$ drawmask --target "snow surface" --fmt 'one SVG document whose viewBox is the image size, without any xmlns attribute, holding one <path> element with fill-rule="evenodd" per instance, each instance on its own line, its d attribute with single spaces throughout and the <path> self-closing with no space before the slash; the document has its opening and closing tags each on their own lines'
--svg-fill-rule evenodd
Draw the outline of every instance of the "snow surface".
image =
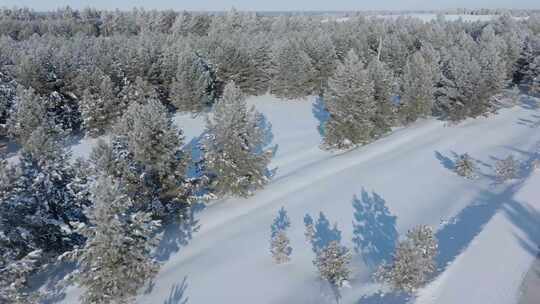
<svg viewBox="0 0 540 304">
<path fill-rule="evenodd" d="M 304 237 L 303 217 L 307 212 L 315 218 L 321 212 L 342 231 L 342 243 L 352 248 L 353 195 L 360 196 L 363 190 L 378 193 L 397 220 L 397 230 L 402 234 L 416 224 L 428 224 L 436 228 L 440 244 L 439 271 L 433 282 L 421 291 L 416 303 L 517 303 L 520 282 L 533 260 L 539 237 L 538 201 L 540 174 L 524 171 L 524 178 L 505 184 L 497 184 L 493 176 L 493 166 L 496 159 L 512 154 L 525 162 L 536 156 L 540 135 L 536 122 L 540 120 L 540 111 L 535 100 L 529 100 L 521 106 L 501 109 L 499 115 L 467 121 L 456 126 L 448 126 L 442 121 L 424 120 L 400 130 L 372 144 L 344 153 L 330 153 L 319 149 L 321 139 L 319 124 L 326 118 L 316 98 L 296 101 L 278 100 L 268 95 L 248 100 L 272 123 L 271 146 L 276 145 L 275 155 L 270 167 L 278 169 L 271 183 L 252 197 L 245 199 L 231 198 L 218 201 L 196 214 L 197 224 L 192 240 L 176 227 L 170 227 L 160 247 L 164 263 L 151 289 L 141 294 L 137 303 L 219 303 L 311 303 L 333 303 L 329 290 L 318 278 L 312 262 L 314 256 Z M 360 256 L 355 254 L 352 265 L 354 277 L 350 287 L 343 290 L 343 303 L 407 303 L 405 298 L 377 294 L 379 286 L 370 281 L 371 269 L 365 266 Z M 293 225 L 288 232 L 293 250 L 291 263 L 275 266 L 269 253 L 270 224 L 282 205 L 286 209 Z M 466 153 L 478 161 L 480 177 L 474 181 L 461 178 L 452 172 L 453 153 Z M 187 143 L 196 140 L 204 128 L 204 118 L 179 115 L 174 119 L 185 131 Z M 79 288 L 70 287 L 61 303 L 78 303 Z M 90 151 L 83 141 L 76 151 Z"/>
</svg>

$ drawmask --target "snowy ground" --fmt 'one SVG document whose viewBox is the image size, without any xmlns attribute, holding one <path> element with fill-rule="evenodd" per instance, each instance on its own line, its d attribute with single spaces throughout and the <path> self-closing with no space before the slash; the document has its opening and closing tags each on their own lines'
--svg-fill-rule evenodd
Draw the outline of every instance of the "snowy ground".
<svg viewBox="0 0 540 304">
<path fill-rule="evenodd" d="M 308 213 L 315 217 L 321 212 L 342 231 L 342 243 L 352 248 L 353 196 L 361 197 L 363 191 L 380 196 L 397 220 L 396 229 L 402 234 L 416 224 L 428 224 L 436 228 L 440 244 L 439 271 L 433 282 L 421 291 L 416 303 L 491 303 L 512 304 L 517 302 L 520 282 L 534 259 L 540 234 L 540 202 L 533 200 L 540 195 L 540 174 L 524 168 L 522 179 L 503 185 L 496 183 L 493 176 L 493 166 L 496 159 L 512 154 L 525 163 L 535 157 L 540 137 L 538 126 L 540 112 L 535 101 L 529 99 L 521 106 L 503 109 L 495 116 L 465 122 L 449 128 L 444 122 L 433 120 L 421 121 L 372 144 L 346 153 L 337 154 L 322 151 L 319 146 L 321 140 L 319 124 L 326 118 L 315 98 L 302 101 L 280 101 L 268 95 L 250 100 L 272 125 L 271 145 L 275 145 L 276 152 L 270 168 L 278 170 L 269 186 L 247 199 L 231 198 L 217 202 L 197 214 L 192 240 L 185 228 L 171 227 L 166 234 L 159 252 L 164 264 L 152 288 L 139 297 L 138 303 L 213 303 L 332 303 L 328 289 L 317 278 L 316 270 L 312 264 L 313 254 L 304 237 L 303 216 Z M 376 294 L 378 286 L 370 281 L 371 270 L 365 266 L 360 255 L 356 254 L 353 260 L 354 276 L 350 288 L 343 290 L 343 303 L 406 303 L 407 299 L 397 296 Z M 273 264 L 269 252 L 270 225 L 280 206 L 285 207 L 293 224 L 289 232 L 293 249 L 292 259 L 289 264 L 278 266 Z M 478 179 L 471 181 L 459 177 L 451 171 L 454 153 L 465 153 L 476 159 L 481 173 Z M 204 128 L 203 117 L 177 116 L 176 121 L 185 130 L 186 142 L 195 141 Z M 72 286 L 61 303 L 77 303 L 78 290 Z M 83 141 L 73 149 L 78 156 L 86 156 L 89 150 L 87 141 Z"/>
</svg>

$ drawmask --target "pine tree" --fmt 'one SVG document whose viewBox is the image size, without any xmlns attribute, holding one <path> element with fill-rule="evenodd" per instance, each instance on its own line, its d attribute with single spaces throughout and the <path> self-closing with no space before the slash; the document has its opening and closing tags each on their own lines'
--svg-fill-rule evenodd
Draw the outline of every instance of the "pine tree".
<svg viewBox="0 0 540 304">
<path fill-rule="evenodd" d="M 369 77 L 373 83 L 374 89 L 374 99 L 377 109 L 373 119 L 374 128 L 372 132 L 372 137 L 376 139 L 389 132 L 391 127 L 394 123 L 395 119 L 394 116 L 394 108 L 391 100 L 393 96 L 392 95 L 393 78 L 392 73 L 386 66 L 385 64 L 375 57 L 374 57 L 368 65 L 367 69 Z"/>
<path fill-rule="evenodd" d="M 481 85 L 482 94 L 483 98 L 487 99 L 501 92 L 502 88 L 504 87 L 507 74 L 506 67 L 506 63 L 502 54 L 503 44 L 495 35 L 494 31 L 490 25 L 483 30 L 478 47 L 480 48 L 478 57 L 480 66 L 482 70 L 481 77 L 482 82 Z"/>
<path fill-rule="evenodd" d="M 329 86 L 327 91 L 324 96 L 326 104 L 330 117 L 325 126 L 325 131 L 324 146 L 330 149 L 347 149 L 359 145 L 369 143 L 372 139 L 373 131 L 375 127 L 372 120 L 377 110 L 377 107 L 374 101 L 374 93 L 373 84 L 370 80 L 361 62 L 355 52 L 351 50 L 343 63 L 339 63 L 336 71 L 333 76 L 329 79 Z"/>
<path fill-rule="evenodd" d="M 197 182 L 187 177 L 187 168 L 190 156 L 183 151 L 183 136 L 173 123 L 172 118 L 165 107 L 158 100 L 149 100 L 144 104 L 133 103 L 127 110 L 115 128 L 110 146 L 102 141 L 91 156 L 92 161 L 95 167 L 104 170 L 106 174 L 121 179 L 129 196 L 133 199 L 138 210 L 151 211 L 155 217 L 162 219 L 171 215 L 175 215 L 189 203 L 197 187 Z"/>
<path fill-rule="evenodd" d="M 290 245 L 290 241 L 287 236 L 286 231 L 290 226 L 290 220 L 283 206 L 279 211 L 277 216 L 271 226 L 270 251 L 275 262 L 278 264 L 286 263 L 290 260 L 290 256 L 292 252 L 292 248 Z"/>
<path fill-rule="evenodd" d="M 310 87 L 314 88 L 314 93 L 321 94 L 326 90 L 328 78 L 333 74 L 336 67 L 336 63 L 337 55 L 332 40 L 328 34 L 319 30 L 312 33 L 307 33 L 306 37 L 302 37 L 301 42 L 302 48 L 309 58 L 314 71 L 311 81 Z"/>
<path fill-rule="evenodd" d="M 332 241 L 324 248 L 323 248 L 315 258 L 313 262 L 316 267 L 317 267 L 320 277 L 328 282 L 332 287 L 335 294 L 336 302 L 339 303 L 340 295 L 339 288 L 343 287 L 350 278 L 351 272 L 349 267 L 352 257 L 349 249 L 342 245 L 337 241 Z"/>
<path fill-rule="evenodd" d="M 8 124 L 7 124 L 11 110 L 15 102 L 16 96 L 16 82 L 6 73 L 4 73 L 0 68 L 0 140 L 7 136 L 8 130 Z"/>
<path fill-rule="evenodd" d="M 455 162 L 455 170 L 457 174 L 463 177 L 471 179 L 476 177 L 475 173 L 476 169 L 476 167 L 472 158 L 466 153 L 458 156 Z"/>
<path fill-rule="evenodd" d="M 438 244 L 432 229 L 427 226 L 421 225 L 414 228 L 407 233 L 407 239 L 399 243 L 393 258 L 392 263 L 382 265 L 375 274 L 376 279 L 382 282 L 388 283 L 393 289 L 409 293 L 412 293 L 425 284 L 436 269 L 436 265 L 435 258 L 437 254 Z"/>
<path fill-rule="evenodd" d="M 263 187 L 268 182 L 267 171 L 267 166 L 270 160 L 269 151 L 262 150 L 264 135 L 260 125 L 261 116 L 254 108 L 248 109 L 245 99 L 240 90 L 234 83 L 228 83 L 225 88 L 222 98 L 215 104 L 213 114 L 207 119 L 206 134 L 203 143 L 208 174 L 212 180 L 212 186 L 217 195 L 233 194 L 244 196 L 250 195 L 253 190 Z"/>
<path fill-rule="evenodd" d="M 103 134 L 115 121 L 119 116 L 123 108 L 120 101 L 116 96 L 113 82 L 109 76 L 104 76 L 98 81 L 100 81 L 97 87 L 92 87 L 86 88 L 83 92 L 82 98 L 80 101 L 80 109 L 83 122 L 83 127 L 90 136 L 98 136 Z"/>
<path fill-rule="evenodd" d="M 443 74 L 442 85 L 439 85 L 437 96 L 437 105 L 438 111 L 452 121 L 461 121 L 468 117 L 476 117 L 486 114 L 492 110 L 492 106 L 488 99 L 482 94 L 481 85 L 482 79 L 482 70 L 480 65 L 476 59 L 464 49 L 460 49 L 454 47 L 449 50 L 449 57 L 443 70 Z"/>
<path fill-rule="evenodd" d="M 408 124 L 413 122 L 420 118 L 428 117 L 431 113 L 432 108 L 433 92 L 434 88 L 432 71 L 428 65 L 425 62 L 421 54 L 417 52 L 409 58 L 405 67 L 402 83 L 402 90 L 400 114 L 403 123 Z"/>
<path fill-rule="evenodd" d="M 175 79 L 171 85 L 170 96 L 171 94 L 171 102 L 175 107 L 181 111 L 185 111 L 197 113 L 212 105 L 216 96 L 216 76 L 211 66 L 204 62 L 202 58 L 188 48 L 179 56 L 178 63 L 178 68 Z"/>
<path fill-rule="evenodd" d="M 84 241 L 81 235 L 76 231 L 76 227 L 86 221 L 82 211 L 89 203 L 87 199 L 85 182 L 70 162 L 70 155 L 62 146 L 57 134 L 41 125 L 29 137 L 22 149 L 19 162 L 12 167 L 8 167 L 3 163 L 0 167 L 0 272 L 0 302 L 4 288 L 13 296 L 25 303 L 30 302 L 26 284 L 29 276 L 36 273 L 40 265 L 51 262 L 59 255 L 81 245 Z"/>
<path fill-rule="evenodd" d="M 301 48 L 296 41 L 290 39 L 286 39 L 278 42 L 274 47 L 272 51 L 272 66 L 271 93 L 281 98 L 287 98 L 292 99 L 305 97 L 313 92 L 313 87 L 309 86 L 313 78 L 314 70 L 310 58 Z"/>
<path fill-rule="evenodd" d="M 495 165 L 495 173 L 499 180 L 503 182 L 509 180 L 513 179 L 518 177 L 519 171 L 519 162 L 511 155 L 506 158 L 497 161 Z"/>
<path fill-rule="evenodd" d="M 15 105 L 8 121 L 8 125 L 10 137 L 17 141 L 17 143 L 23 145 L 30 136 L 33 131 L 46 119 L 47 111 L 44 100 L 32 89 L 25 89 L 21 86 L 17 86 L 17 96 Z"/>
<path fill-rule="evenodd" d="M 123 192 L 122 188 L 110 178 L 101 177 L 92 190 L 92 196 L 93 206 L 87 210 L 89 225 L 83 229 L 83 233 L 87 240 L 78 260 L 80 269 L 77 278 L 78 283 L 84 288 L 84 292 L 81 296 L 82 303 L 127 303 L 131 301 L 141 287 L 155 276 L 159 267 L 152 259 L 150 254 L 155 245 L 152 236 L 158 226 L 157 222 L 151 220 L 150 214 L 142 212 L 131 213 L 130 208 L 133 203 Z"/>
</svg>

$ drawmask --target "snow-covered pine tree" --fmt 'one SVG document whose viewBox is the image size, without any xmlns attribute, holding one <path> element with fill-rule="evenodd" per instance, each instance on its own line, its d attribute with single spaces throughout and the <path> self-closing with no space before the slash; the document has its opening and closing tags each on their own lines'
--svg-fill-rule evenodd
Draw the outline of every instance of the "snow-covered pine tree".
<svg viewBox="0 0 540 304">
<path fill-rule="evenodd" d="M 277 216 L 274 220 L 271 226 L 270 251 L 275 262 L 278 264 L 286 263 L 290 260 L 290 256 L 292 252 L 292 248 L 290 245 L 290 241 L 285 231 L 290 227 L 290 220 L 283 206 L 279 211 Z"/>
<path fill-rule="evenodd" d="M 271 70 L 271 56 L 270 49 L 271 43 L 268 39 L 267 35 L 263 33 L 249 39 L 246 37 L 247 50 L 253 66 L 253 73 L 251 81 L 252 83 L 251 87 L 244 93 L 258 96 L 267 93 L 269 89 L 271 76 L 270 74 Z"/>
<path fill-rule="evenodd" d="M 0 68 L 0 140 L 4 139 L 7 135 L 8 131 L 8 124 L 7 124 L 11 110 L 11 109 L 15 102 L 16 94 L 16 82 L 6 73 Z"/>
<path fill-rule="evenodd" d="M 94 166 L 106 170 L 108 175 L 120 178 L 129 196 L 133 199 L 138 210 L 151 211 L 155 217 L 162 219 L 172 215 L 178 215 L 180 210 L 185 207 L 196 190 L 196 181 L 187 178 L 187 166 L 189 162 L 189 155 L 183 151 L 183 137 L 181 132 L 173 123 L 172 118 L 165 107 L 157 100 L 149 100 L 144 104 L 132 103 L 115 127 L 112 141 L 110 146 L 101 142 L 91 156 Z"/>
<path fill-rule="evenodd" d="M 439 83 L 441 79 L 441 69 L 439 65 L 441 60 L 441 56 L 439 52 L 435 49 L 431 43 L 427 42 L 423 42 L 420 50 L 419 51 L 423 58 L 424 62 L 427 66 L 432 76 L 432 83 L 435 84 Z"/>
<path fill-rule="evenodd" d="M 350 278 L 351 273 L 350 266 L 352 255 L 347 247 L 343 246 L 337 241 L 332 241 L 324 248 L 316 256 L 313 262 L 316 267 L 317 267 L 320 277 L 331 285 L 335 295 L 336 302 L 339 303 L 340 297 L 339 288 L 343 287 Z"/>
<path fill-rule="evenodd" d="M 307 35 L 299 39 L 302 49 L 308 56 L 314 71 L 311 81 L 310 87 L 314 88 L 313 94 L 321 94 L 326 90 L 328 78 L 333 74 L 336 67 L 336 63 L 337 55 L 332 41 L 328 33 L 321 30 L 315 30 L 317 31 L 305 33 Z"/>
<path fill-rule="evenodd" d="M 83 92 L 79 107 L 83 122 L 83 127 L 90 136 L 98 136 L 103 134 L 116 120 L 124 107 L 116 96 L 113 82 L 109 76 L 104 75 L 100 78 L 98 87 L 88 87 Z"/>
<path fill-rule="evenodd" d="M 290 241 L 285 231 L 281 231 L 271 238 L 270 243 L 270 251 L 274 260 L 275 264 L 282 264 L 286 263 L 290 260 L 290 256 L 292 252 L 292 248 L 290 245 Z"/>
<path fill-rule="evenodd" d="M 482 70 L 480 65 L 474 56 L 463 49 L 452 47 L 448 53 L 448 59 L 445 64 L 443 70 L 443 79 L 437 91 L 437 110 L 444 116 L 453 121 L 461 121 L 468 117 L 475 117 L 483 115 L 492 110 L 492 106 L 490 102 L 482 96 L 481 85 Z"/>
<path fill-rule="evenodd" d="M 208 38 L 212 41 L 211 45 L 212 49 L 208 50 L 209 56 L 216 67 L 216 73 L 218 80 L 218 90 L 220 94 L 226 83 L 233 81 L 246 94 L 252 92 L 253 83 L 256 72 L 247 47 L 238 34 L 232 35 L 229 33 L 218 34 L 214 33 Z"/>
<path fill-rule="evenodd" d="M 373 123 L 372 138 L 376 139 L 389 132 L 391 127 L 395 124 L 395 115 L 394 107 L 392 103 L 393 87 L 393 77 L 392 73 L 387 66 L 376 57 L 373 57 L 367 67 L 369 77 L 373 84 L 374 92 L 374 99 L 377 109 L 375 114 L 372 119 Z"/>
<path fill-rule="evenodd" d="M 520 164 L 514 157 L 513 155 L 509 155 L 507 158 L 498 160 L 495 165 L 495 172 L 498 179 L 503 182 L 509 180 L 514 179 L 518 177 Z"/>
<path fill-rule="evenodd" d="M 202 142 L 205 153 L 207 172 L 212 181 L 212 187 L 218 195 L 233 194 L 243 196 L 249 196 L 253 190 L 261 188 L 268 182 L 267 167 L 270 160 L 270 152 L 262 149 L 264 142 L 264 135 L 260 125 L 261 115 L 254 108 L 248 109 L 245 98 L 239 88 L 233 82 L 226 84 L 222 98 L 216 102 L 212 115 L 208 117 L 206 128 L 206 135 Z"/>
<path fill-rule="evenodd" d="M 506 68 L 507 65 L 502 54 L 504 46 L 502 41 L 495 36 L 495 32 L 491 26 L 487 26 L 482 32 L 480 37 L 478 59 L 481 69 L 481 80 L 482 82 L 480 87 L 482 98 L 487 100 L 496 94 L 500 93 L 505 84 L 506 80 L 508 74 Z"/>
<path fill-rule="evenodd" d="M 154 247 L 156 242 L 151 238 L 160 222 L 152 221 L 150 213 L 138 212 L 130 212 L 133 202 L 123 193 L 123 189 L 113 179 L 106 177 L 100 177 L 92 190 L 93 206 L 85 211 L 89 219 L 89 224 L 81 230 L 87 240 L 78 257 L 79 271 L 76 278 L 80 286 L 85 289 L 81 297 L 82 303 L 130 303 L 139 289 L 155 276 L 159 266 L 151 257 L 151 251 Z"/>
<path fill-rule="evenodd" d="M 292 39 L 284 39 L 277 42 L 274 46 L 272 52 L 272 66 L 271 93 L 281 98 L 288 98 L 292 99 L 305 97 L 313 92 L 313 87 L 310 86 L 315 71 L 311 63 L 311 59 L 300 46 L 298 42 Z"/>
<path fill-rule="evenodd" d="M 536 36 L 529 35 L 525 40 L 520 54 L 518 59 L 514 66 L 514 70 L 513 81 L 516 84 L 520 84 L 529 85 L 536 76 L 540 75 L 540 35 Z"/>
<path fill-rule="evenodd" d="M 158 92 L 155 86 L 150 83 L 137 75 L 134 81 L 125 81 L 127 82 L 119 93 L 119 97 L 121 101 L 118 107 L 117 114 L 118 112 L 120 117 L 124 111 L 126 107 L 133 103 L 145 104 L 147 100 L 159 100 Z"/>
<path fill-rule="evenodd" d="M 460 176 L 470 179 L 472 179 L 476 177 L 475 170 L 476 172 L 476 167 L 473 159 L 466 153 L 465 154 L 459 155 L 457 157 L 455 161 L 455 167 L 454 169 L 456 173 Z"/>
<path fill-rule="evenodd" d="M 0 171 L 2 185 L 0 187 L 0 273 L 8 277 L 18 275 L 16 290 L 24 291 L 27 276 L 33 274 L 37 271 L 36 267 L 53 259 L 59 255 L 83 243 L 83 237 L 74 229 L 86 220 L 82 212 L 83 208 L 89 203 L 85 194 L 84 182 L 80 180 L 77 173 L 71 165 L 69 154 L 62 146 L 57 134 L 43 126 L 39 126 L 30 136 L 23 147 L 21 152 L 20 161 L 12 167 L 3 167 Z M 39 255 L 32 254 L 38 252 L 43 253 Z M 32 258 L 30 264 L 27 258 Z"/>
<path fill-rule="evenodd" d="M 413 122 L 420 118 L 424 118 L 431 115 L 433 95 L 434 88 L 432 70 L 426 63 L 422 55 L 418 52 L 417 52 L 410 56 L 405 67 L 402 82 L 402 91 L 400 113 L 401 119 L 404 124 L 408 124 Z"/>
<path fill-rule="evenodd" d="M 363 64 L 352 49 L 347 55 L 343 63 L 339 63 L 335 73 L 329 80 L 329 84 L 328 89 L 324 96 L 325 101 L 330 117 L 325 126 L 325 130 L 324 147 L 331 149 L 348 149 L 355 146 L 365 144 L 371 141 L 374 128 L 373 119 L 377 109 L 374 99 L 374 93 L 373 82 L 369 79 L 367 71 L 363 69 Z"/>
<path fill-rule="evenodd" d="M 178 67 L 175 78 L 171 85 L 170 94 L 171 102 L 178 110 L 183 111 L 198 113 L 212 105 L 216 97 L 216 78 L 215 73 L 210 65 L 206 63 L 202 58 L 189 48 L 188 48 L 179 55 L 178 62 Z"/>
<path fill-rule="evenodd" d="M 407 232 L 407 238 L 399 243 L 391 263 L 382 265 L 375 274 L 375 278 L 380 281 L 389 284 L 393 289 L 409 293 L 413 293 L 427 282 L 432 274 L 436 269 L 436 264 L 435 260 L 438 248 L 438 243 L 431 227 L 420 225 Z"/>
<path fill-rule="evenodd" d="M 17 86 L 17 95 L 15 104 L 12 109 L 8 122 L 8 130 L 10 137 L 14 139 L 18 143 L 22 145 L 27 141 L 32 132 L 47 118 L 47 111 L 45 102 L 32 88 L 26 89 L 21 86 Z"/>
<path fill-rule="evenodd" d="M 0 303 L 25 304 L 38 304 L 38 294 L 29 290 L 28 285 L 29 278 L 36 270 L 39 266 L 43 254 L 42 250 L 36 250 L 27 254 L 21 258 L 11 263 L 4 265 L 0 261 Z"/>
</svg>

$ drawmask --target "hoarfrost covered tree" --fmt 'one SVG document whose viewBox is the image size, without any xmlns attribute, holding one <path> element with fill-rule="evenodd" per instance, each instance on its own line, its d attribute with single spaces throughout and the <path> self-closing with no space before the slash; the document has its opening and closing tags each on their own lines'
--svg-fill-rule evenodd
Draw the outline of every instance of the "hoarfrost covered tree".
<svg viewBox="0 0 540 304">
<path fill-rule="evenodd" d="M 94 87 L 89 87 L 84 90 L 79 106 L 81 113 L 84 128 L 90 136 L 98 136 L 103 134 L 115 121 L 120 115 L 122 107 L 120 99 L 116 97 L 114 85 L 110 77 L 106 75 L 104 75 L 99 78 L 99 84 Z"/>
<path fill-rule="evenodd" d="M 499 180 L 503 182 L 509 180 L 517 178 L 519 173 L 519 165 L 520 167 L 519 161 L 516 160 L 512 154 L 505 159 L 497 160 L 495 167 L 495 173 Z"/>
<path fill-rule="evenodd" d="M 174 80 L 171 85 L 170 96 L 172 104 L 180 111 L 196 112 L 200 112 L 204 109 L 212 105 L 216 97 L 216 82 L 215 73 L 210 65 L 206 63 L 203 59 L 189 48 L 179 55 L 178 62 L 178 69 Z"/>
<path fill-rule="evenodd" d="M 455 162 L 455 172 L 459 175 L 466 178 L 471 179 L 475 178 L 476 176 L 475 171 L 476 173 L 476 167 L 474 163 L 474 160 L 466 153 L 458 156 Z"/>
<path fill-rule="evenodd" d="M 21 86 L 17 86 L 17 93 L 16 102 L 13 108 L 8 121 L 8 131 L 11 137 L 18 143 L 22 145 L 27 141 L 31 134 L 47 117 L 47 111 L 44 99 L 43 99 L 32 89 L 26 89 Z"/>
<path fill-rule="evenodd" d="M 317 30 L 306 34 L 308 35 L 300 39 L 302 48 L 306 53 L 310 59 L 311 64 L 314 70 L 310 87 L 314 87 L 314 94 L 322 94 L 326 88 L 328 79 L 333 73 L 335 69 L 337 56 L 333 43 L 329 35 L 323 31 Z"/>
<path fill-rule="evenodd" d="M 273 65 L 272 70 L 271 89 L 271 93 L 279 97 L 292 99 L 305 97 L 313 92 L 313 87 L 309 86 L 314 74 L 314 70 L 310 58 L 300 46 L 298 42 L 292 39 L 285 39 L 278 41 L 274 47 L 272 53 L 272 59 Z"/>
<path fill-rule="evenodd" d="M 4 73 L 0 68 L 0 139 L 4 138 L 8 132 L 8 124 L 7 124 L 11 110 L 15 102 L 16 94 L 16 82 L 8 75 L 10 74 Z"/>
<path fill-rule="evenodd" d="M 422 225 L 414 228 L 407 233 L 407 238 L 398 244 L 391 263 L 382 265 L 375 274 L 375 278 L 380 281 L 389 284 L 393 289 L 409 293 L 413 293 L 419 288 L 425 284 L 436 269 L 436 264 L 435 260 L 438 249 L 438 244 L 432 228 Z"/>
<path fill-rule="evenodd" d="M 203 143 L 208 174 L 212 181 L 211 185 L 217 195 L 233 194 L 243 196 L 249 196 L 253 190 L 261 188 L 268 182 L 267 167 L 270 160 L 270 152 L 262 149 L 264 142 L 264 130 L 260 128 L 261 115 L 254 108 L 248 109 L 245 98 L 239 88 L 232 82 L 226 85 L 222 98 L 216 102 L 212 115 L 207 118 L 206 133 Z"/>
<path fill-rule="evenodd" d="M 38 303 L 38 294 L 29 290 L 28 285 L 29 278 L 36 270 L 39 266 L 43 254 L 42 250 L 36 250 L 27 254 L 23 257 L 12 263 L 5 265 L 0 264 L 0 302 L 3 303 L 23 304 L 34 303 Z"/>
<path fill-rule="evenodd" d="M 271 231 L 270 250 L 274 261 L 278 264 L 286 263 L 290 260 L 290 256 L 292 252 L 292 248 L 290 245 L 290 241 L 287 236 L 286 231 L 290 226 L 290 220 L 283 206 L 279 211 L 277 216 L 274 220 L 271 226 Z"/>
<path fill-rule="evenodd" d="M 70 162 L 70 154 L 62 146 L 57 134 L 41 125 L 30 136 L 22 150 L 19 162 L 12 167 L 0 166 L 0 235 L 0 282 L 5 278 L 13 281 L 16 290 L 25 291 L 28 276 L 34 274 L 39 266 L 50 262 L 59 255 L 81 245 L 84 240 L 76 230 L 76 226 L 87 221 L 81 210 L 89 204 L 85 182 Z"/>
<path fill-rule="evenodd" d="M 81 297 L 82 303 L 130 303 L 139 289 L 156 275 L 158 268 L 157 263 L 153 261 L 150 255 L 155 245 L 152 236 L 159 223 L 152 220 L 150 213 L 138 212 L 130 212 L 133 203 L 127 195 L 123 194 L 123 190 L 112 178 L 100 177 L 92 190 L 93 206 L 85 211 L 89 219 L 89 224 L 81 230 L 87 240 L 81 251 L 78 261 L 80 269 L 76 278 L 80 286 L 84 287 L 84 291 Z"/>
<path fill-rule="evenodd" d="M 521 52 L 517 61 L 515 62 L 513 79 L 514 83 L 519 84 L 530 85 L 533 79 L 539 75 L 540 75 L 540 35 L 535 36 L 529 35 L 525 40 Z"/>
<path fill-rule="evenodd" d="M 503 52 L 503 42 L 495 36 L 494 29 L 490 26 L 488 26 L 483 30 L 480 38 L 478 59 L 482 70 L 481 75 L 481 81 L 482 79 L 481 87 L 483 98 L 487 99 L 501 92 L 502 88 L 504 87 L 507 76 L 506 65 L 502 52 Z"/>
<path fill-rule="evenodd" d="M 337 241 L 331 241 L 327 246 L 323 248 L 315 258 L 313 262 L 316 267 L 317 267 L 320 277 L 328 282 L 331 286 L 335 296 L 336 303 L 338 304 L 341 297 L 339 289 L 345 285 L 350 278 L 351 272 L 349 263 L 350 264 L 352 257 L 350 251 L 347 247 L 343 246 Z"/>
<path fill-rule="evenodd" d="M 132 104 L 115 127 L 111 143 L 100 142 L 91 154 L 91 160 L 95 168 L 110 176 L 120 179 L 127 192 L 134 202 L 137 210 L 152 212 L 155 217 L 161 219 L 176 215 L 190 202 L 198 188 L 197 181 L 187 177 L 187 166 L 189 162 L 189 156 L 182 150 L 183 142 L 182 132 L 172 123 L 172 118 L 165 107 L 158 100 L 149 100 L 144 104 Z"/>
<path fill-rule="evenodd" d="M 481 87 L 482 79 L 482 69 L 476 58 L 469 53 L 464 49 L 452 47 L 447 54 L 448 58 L 443 69 L 443 76 L 442 83 L 437 90 L 437 105 L 438 111 L 452 121 L 460 121 L 470 117 L 477 117 L 486 114 L 493 109 L 488 98 L 484 98 Z"/>
<path fill-rule="evenodd" d="M 325 131 L 324 146 L 330 149 L 347 149 L 359 145 L 369 143 L 372 139 L 372 135 L 375 127 L 372 119 L 376 113 L 377 109 L 374 99 L 374 92 L 373 83 L 369 78 L 366 70 L 363 69 L 363 64 L 353 50 L 350 50 L 343 64 L 339 63 L 335 73 L 329 80 L 328 89 L 324 96 L 325 101 L 330 117 L 325 126 Z"/>
<path fill-rule="evenodd" d="M 431 113 L 432 108 L 433 92 L 434 88 L 432 71 L 424 60 L 422 55 L 418 52 L 410 56 L 405 67 L 402 83 L 402 90 L 400 114 L 403 123 L 408 124 L 413 122 L 420 118 L 427 118 Z"/>
<path fill-rule="evenodd" d="M 392 103 L 393 87 L 393 77 L 392 73 L 387 66 L 376 57 L 373 57 L 367 67 L 369 77 L 373 84 L 374 92 L 374 99 L 376 106 L 376 112 L 372 119 L 374 128 L 371 136 L 375 139 L 380 137 L 386 133 L 388 133 L 395 122 L 394 107 Z"/>
</svg>

